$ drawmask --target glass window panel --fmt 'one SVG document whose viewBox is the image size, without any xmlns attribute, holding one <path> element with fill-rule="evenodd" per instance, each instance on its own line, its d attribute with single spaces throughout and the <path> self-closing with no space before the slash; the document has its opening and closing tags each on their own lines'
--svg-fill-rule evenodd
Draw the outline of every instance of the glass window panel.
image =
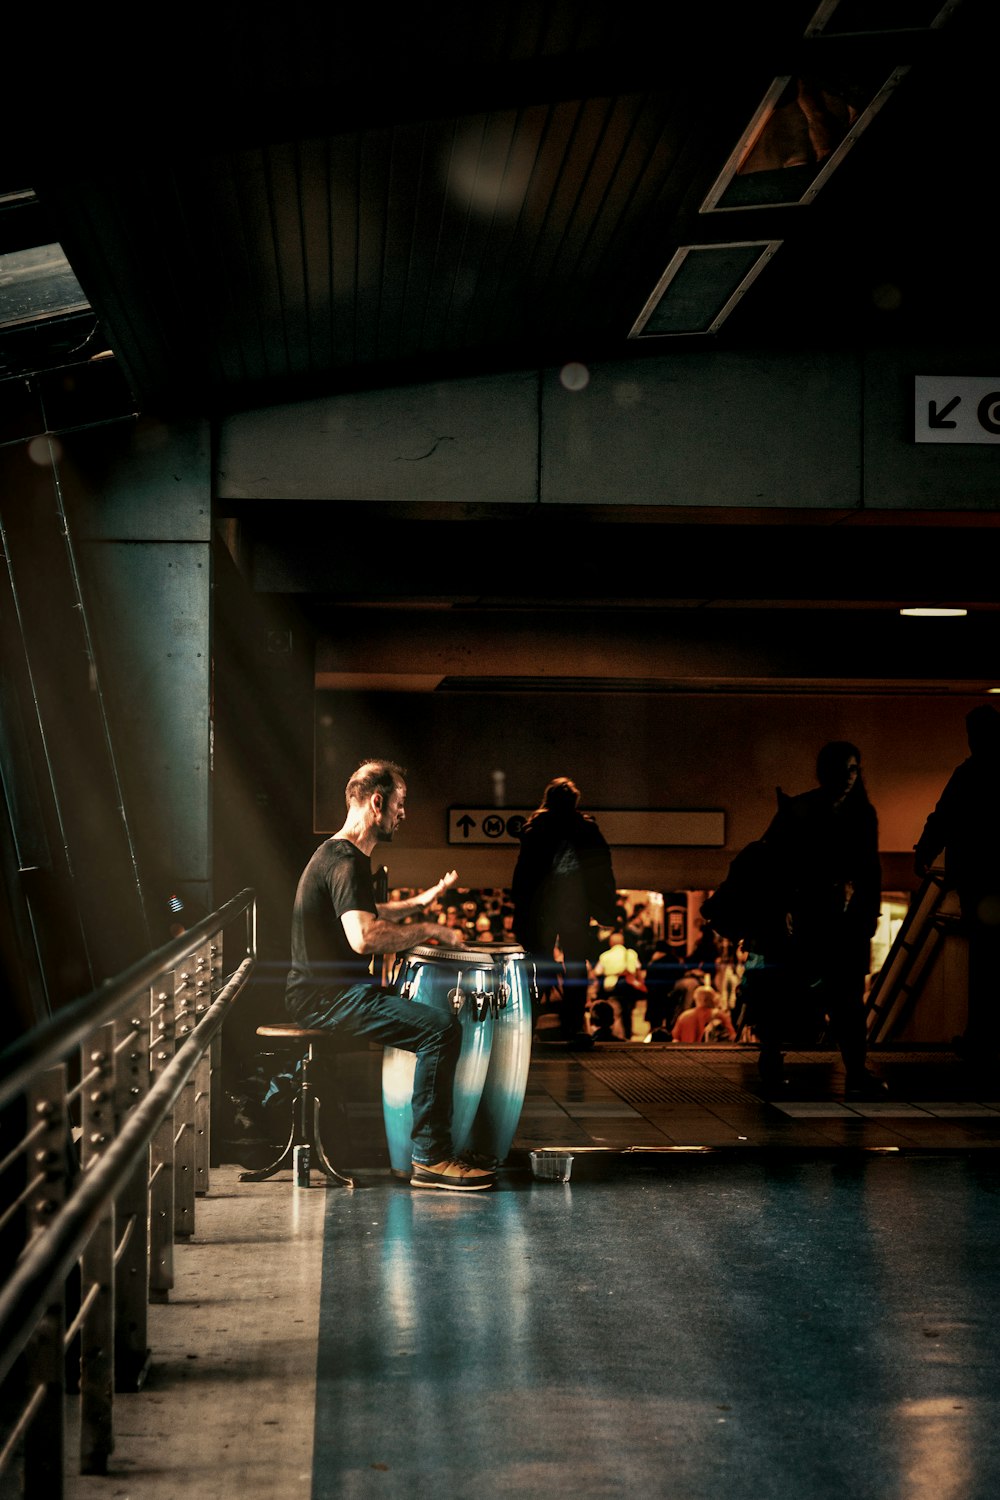
<svg viewBox="0 0 1000 1500">
<path fill-rule="evenodd" d="M 0 255 L 0 327 L 8 327 L 87 310 L 89 304 L 59 244 L 50 244 Z"/>
</svg>

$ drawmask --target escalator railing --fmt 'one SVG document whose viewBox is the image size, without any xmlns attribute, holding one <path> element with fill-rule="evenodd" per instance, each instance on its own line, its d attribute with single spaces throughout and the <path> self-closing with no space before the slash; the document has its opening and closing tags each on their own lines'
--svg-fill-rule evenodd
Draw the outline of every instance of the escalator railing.
<svg viewBox="0 0 1000 1500">
<path fill-rule="evenodd" d="M 946 935 L 958 927 L 957 911 L 949 910 L 946 900 L 949 891 L 940 868 L 930 870 L 912 900 L 880 971 L 874 976 L 866 1000 L 867 1031 L 870 1043 L 887 1042 L 897 1033 L 910 1017 Z"/>
</svg>

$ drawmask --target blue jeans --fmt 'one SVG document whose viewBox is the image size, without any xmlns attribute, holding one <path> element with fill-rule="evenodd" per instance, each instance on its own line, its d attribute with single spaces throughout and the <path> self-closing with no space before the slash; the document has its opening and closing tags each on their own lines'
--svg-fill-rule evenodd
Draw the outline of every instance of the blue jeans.
<svg viewBox="0 0 1000 1500">
<path fill-rule="evenodd" d="M 458 1019 L 425 1004 L 404 1000 L 396 992 L 373 985 L 357 984 L 333 996 L 321 995 L 296 1005 L 289 999 L 286 1006 L 298 1024 L 328 1030 L 339 1035 L 370 1039 L 417 1054 L 412 1097 L 413 1160 L 426 1166 L 452 1157 L 451 1121 L 454 1073 L 462 1045 L 462 1031 Z"/>
</svg>

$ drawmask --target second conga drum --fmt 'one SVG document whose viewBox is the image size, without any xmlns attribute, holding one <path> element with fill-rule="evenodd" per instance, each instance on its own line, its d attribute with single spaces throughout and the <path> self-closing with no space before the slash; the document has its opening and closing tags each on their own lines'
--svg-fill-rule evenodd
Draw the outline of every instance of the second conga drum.
<svg viewBox="0 0 1000 1500">
<path fill-rule="evenodd" d="M 478 1110 L 472 1128 L 472 1148 L 477 1156 L 501 1164 L 509 1153 L 523 1107 L 530 1062 L 532 1034 L 532 1003 L 535 987 L 533 967 L 519 946 L 498 946 L 490 949 L 490 955 L 499 972 L 494 1004 L 494 1029 L 487 1073 Z"/>
<path fill-rule="evenodd" d="M 463 1034 L 453 1087 L 452 1156 L 468 1149 L 473 1124 L 486 1080 L 494 1030 L 495 998 L 498 973 L 489 954 L 473 948 L 453 949 L 432 946 L 414 948 L 403 959 L 396 986 L 401 996 L 458 1016 Z M 383 1052 L 382 1084 L 384 1121 L 391 1168 L 396 1175 L 409 1177 L 411 1168 L 412 1130 L 412 1095 L 416 1058 L 414 1053 L 387 1046 Z"/>
</svg>

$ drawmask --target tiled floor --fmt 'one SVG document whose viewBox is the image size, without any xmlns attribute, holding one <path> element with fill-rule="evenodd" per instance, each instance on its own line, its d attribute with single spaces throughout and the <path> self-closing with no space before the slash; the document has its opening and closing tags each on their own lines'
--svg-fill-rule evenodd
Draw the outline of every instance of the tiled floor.
<svg viewBox="0 0 1000 1500">
<path fill-rule="evenodd" d="M 843 1069 L 836 1051 L 786 1053 L 790 1087 L 785 1098 L 768 1100 L 761 1091 L 756 1070 L 756 1047 L 739 1044 L 690 1047 L 611 1043 L 580 1054 L 553 1044 L 535 1044 L 515 1151 L 555 1145 L 634 1151 L 676 1148 L 818 1150 L 842 1149 L 963 1150 L 1000 1146 L 1000 1081 L 972 1073 L 951 1049 L 881 1049 L 870 1057 L 871 1066 L 891 1085 L 886 1100 L 846 1103 L 843 1097 Z"/>
<path fill-rule="evenodd" d="M 891 1086 L 886 1100 L 845 1102 L 843 1068 L 837 1051 L 788 1051 L 785 1064 L 791 1085 L 785 1097 L 769 1100 L 761 1090 L 756 1067 L 756 1047 L 748 1044 L 697 1046 L 610 1043 L 582 1052 L 535 1040 L 525 1098 L 510 1161 L 527 1167 L 527 1154 L 535 1147 L 563 1146 L 611 1156 L 625 1152 L 706 1151 L 819 1153 L 857 1150 L 960 1151 L 1000 1149 L 1000 1078 L 973 1072 L 950 1048 L 880 1048 L 870 1054 L 869 1063 Z M 382 1121 L 379 1054 L 343 1061 L 349 1072 L 339 1080 L 350 1124 L 349 1149 L 355 1159 L 381 1166 L 387 1160 Z"/>
</svg>

